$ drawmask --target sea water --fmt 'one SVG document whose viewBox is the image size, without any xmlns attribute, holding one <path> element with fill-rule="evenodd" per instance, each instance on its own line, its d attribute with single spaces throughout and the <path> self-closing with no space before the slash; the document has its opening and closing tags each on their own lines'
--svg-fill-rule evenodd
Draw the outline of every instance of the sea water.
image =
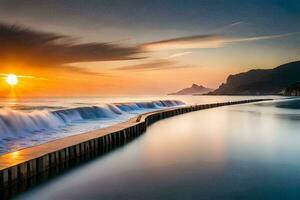
<svg viewBox="0 0 300 200">
<path fill-rule="evenodd" d="M 16 99 L 4 98 L 0 98 L 0 155 L 5 153 L 40 144 L 65 137 L 88 132 L 113 125 L 127 120 L 140 114 L 156 110 L 179 106 L 194 104 L 223 102 L 233 100 L 252 99 L 256 97 L 241 96 L 237 97 L 223 96 L 132 96 L 130 97 L 78 97 L 60 98 L 56 97 L 44 98 L 20 98 Z"/>
<path fill-rule="evenodd" d="M 53 140 L 94 130 L 113 125 L 127 120 L 140 114 L 152 111 L 185 105 L 184 101 L 176 100 L 172 100 L 153 98 L 152 100 L 145 98 L 115 98 L 84 97 L 80 98 L 32 98 L 10 99 L 0 99 L 0 154 L 39 144 Z"/>
<path fill-rule="evenodd" d="M 144 199 L 149 200 L 180 199 L 300 199 L 299 187 L 300 183 L 300 98 L 287 98 L 273 101 L 220 107 L 185 114 L 162 120 L 150 126 L 144 134 L 130 143 L 106 155 L 59 176 L 19 196 L 19 199 L 100 199 L 117 200 Z M 201 96 L 188 100 L 184 96 L 186 102 L 221 101 L 230 99 L 250 98 L 248 97 L 209 97 Z"/>
</svg>

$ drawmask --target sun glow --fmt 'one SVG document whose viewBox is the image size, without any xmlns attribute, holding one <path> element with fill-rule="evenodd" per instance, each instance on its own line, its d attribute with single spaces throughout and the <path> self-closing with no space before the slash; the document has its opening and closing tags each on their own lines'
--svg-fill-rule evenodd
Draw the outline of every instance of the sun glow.
<svg viewBox="0 0 300 200">
<path fill-rule="evenodd" d="M 17 85 L 19 81 L 18 82 L 18 77 L 14 74 L 8 74 L 6 78 L 7 85 L 8 84 L 11 86 Z"/>
</svg>

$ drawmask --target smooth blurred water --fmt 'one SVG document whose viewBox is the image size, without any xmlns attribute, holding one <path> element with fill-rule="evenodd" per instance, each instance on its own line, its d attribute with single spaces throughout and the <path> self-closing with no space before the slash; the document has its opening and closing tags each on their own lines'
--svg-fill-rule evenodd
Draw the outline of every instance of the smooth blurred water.
<svg viewBox="0 0 300 200">
<path fill-rule="evenodd" d="M 79 134 L 113 125 L 127 120 L 140 114 L 156 110 L 165 109 L 172 107 L 182 106 L 186 103 L 176 100 L 148 100 L 127 102 L 122 102 L 126 98 L 120 99 L 121 103 L 116 99 L 98 98 L 89 97 L 91 98 L 46 98 L 9 100 L 3 98 L 0 102 L 3 106 L 0 110 L 0 154 L 39 144 L 69 136 Z M 109 103 L 114 100 L 116 103 Z"/>
<path fill-rule="evenodd" d="M 19 196 L 19 199 L 108 199 L 119 200 L 124 199 L 128 200 L 137 199 L 223 199 L 300 199 L 300 186 L 300 107 L 300 98 L 297 99 L 288 99 L 269 102 L 221 107 L 189 113 L 160 121 L 149 127 L 146 133 L 129 144 L 58 177 Z"/>
<path fill-rule="evenodd" d="M 194 104 L 230 101 L 231 100 L 250 99 L 256 97 L 249 97 L 241 96 L 237 97 L 227 96 L 131 96 L 129 97 L 93 97 L 45 98 L 26 98 L 14 99 L 0 98 L 0 154 L 2 154 L 54 140 L 106 127 L 129 120 L 131 118 L 143 113 L 175 106 L 181 106 L 182 104 Z"/>
</svg>

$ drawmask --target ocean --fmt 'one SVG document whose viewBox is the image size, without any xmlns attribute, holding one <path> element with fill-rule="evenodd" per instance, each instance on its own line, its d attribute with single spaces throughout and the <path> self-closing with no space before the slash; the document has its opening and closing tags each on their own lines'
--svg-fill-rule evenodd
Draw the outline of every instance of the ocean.
<svg viewBox="0 0 300 200">
<path fill-rule="evenodd" d="M 28 98 L 16 100 L 2 99 L 0 111 L 0 154 L 18 150 L 27 147 L 36 145 L 61 138 L 107 127 L 127 120 L 140 114 L 152 111 L 185 105 L 184 102 L 177 100 L 157 100 L 149 101 L 145 100 L 135 101 L 127 101 L 130 99 L 122 98 L 117 99 L 109 98 L 90 97 L 88 98 Z"/>
<path fill-rule="evenodd" d="M 16 199 L 98 199 L 119 200 L 142 199 L 149 200 L 172 199 L 176 200 L 187 199 L 300 199 L 299 187 L 300 181 L 300 144 L 300 98 L 283 98 L 274 96 L 276 100 L 266 102 L 220 107 L 189 113 L 162 120 L 150 126 L 145 133 L 128 144 L 72 170 L 29 190 L 21 195 Z M 188 104 L 226 101 L 230 100 L 247 99 L 256 97 L 204 96 L 195 97 L 172 97 Z"/>
<path fill-rule="evenodd" d="M 27 147 L 32 146 L 61 138 L 107 127 L 127 120 L 140 114 L 156 110 L 177 106 L 206 103 L 220 102 L 253 98 L 253 97 L 208 96 L 207 96 L 133 96 L 129 97 L 84 97 L 76 98 L 72 97 L 66 98 L 30 98 L 12 99 L 0 98 L 0 154 L 18 150 Z"/>
</svg>

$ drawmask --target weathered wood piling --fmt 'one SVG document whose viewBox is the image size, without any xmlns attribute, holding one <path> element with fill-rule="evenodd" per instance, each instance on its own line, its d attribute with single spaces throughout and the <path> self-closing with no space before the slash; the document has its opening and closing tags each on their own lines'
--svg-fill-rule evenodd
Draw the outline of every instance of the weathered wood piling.
<svg viewBox="0 0 300 200">
<path fill-rule="evenodd" d="M 177 115 L 200 110 L 217 107 L 231 105 L 258 102 L 272 99 L 257 99 L 253 100 L 247 100 L 231 102 L 198 105 L 179 107 L 156 111 L 144 114 L 129 120 L 129 121 L 98 130 L 82 134 L 71 136 L 24 149 L 18 151 L 5 154 L 0 157 L 0 185 L 1 199 L 6 199 L 18 192 L 23 191 L 43 180 L 46 180 L 54 174 L 58 174 L 62 171 L 72 166 L 75 166 L 85 161 L 110 151 L 115 148 L 125 144 L 145 132 L 147 127 L 157 121 L 163 119 Z"/>
</svg>

